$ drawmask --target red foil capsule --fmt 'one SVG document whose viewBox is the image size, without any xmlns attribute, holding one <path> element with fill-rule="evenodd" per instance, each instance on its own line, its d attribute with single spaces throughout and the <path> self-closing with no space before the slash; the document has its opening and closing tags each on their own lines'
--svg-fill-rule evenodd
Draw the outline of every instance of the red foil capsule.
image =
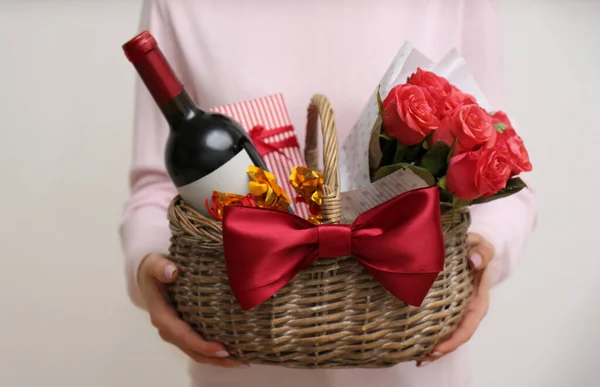
<svg viewBox="0 0 600 387">
<path fill-rule="evenodd" d="M 157 42 L 150 32 L 143 31 L 122 46 L 126 56 L 136 69 L 147 88 L 157 104 L 161 105 L 173 99 L 183 91 L 183 85 L 177 77 L 158 46 Z"/>
</svg>

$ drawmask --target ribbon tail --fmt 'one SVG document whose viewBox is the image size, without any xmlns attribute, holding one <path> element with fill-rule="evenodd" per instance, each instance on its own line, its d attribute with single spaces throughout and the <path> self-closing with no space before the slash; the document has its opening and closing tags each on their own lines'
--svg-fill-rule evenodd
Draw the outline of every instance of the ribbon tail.
<svg viewBox="0 0 600 387">
<path fill-rule="evenodd" d="M 231 289 L 242 310 L 249 310 L 254 308 L 271 298 L 289 282 L 294 275 L 281 278 L 274 282 L 258 288 L 242 290 Z"/>
<path fill-rule="evenodd" d="M 280 277 L 265 285 L 244 289 L 236 289 L 233 285 L 231 288 L 240 306 L 244 310 L 248 310 L 258 306 L 274 296 L 283 288 L 296 277 L 296 275 L 306 267 L 312 264 L 318 257 L 316 251 L 312 251 L 307 253 L 304 259 L 300 260 L 291 270 L 285 273 Z"/>
<path fill-rule="evenodd" d="M 376 280 L 395 297 L 409 305 L 417 307 L 421 306 L 424 300 L 434 283 L 439 273 L 438 272 L 428 273 L 397 273 L 382 271 L 366 266 L 364 266 L 374 279 Z"/>
</svg>

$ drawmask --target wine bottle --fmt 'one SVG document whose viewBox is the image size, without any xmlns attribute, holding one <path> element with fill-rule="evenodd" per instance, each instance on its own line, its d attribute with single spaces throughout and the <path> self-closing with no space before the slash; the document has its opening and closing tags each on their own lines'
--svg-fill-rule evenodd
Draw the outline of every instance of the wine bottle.
<svg viewBox="0 0 600 387">
<path fill-rule="evenodd" d="M 218 191 L 245 195 L 249 192 L 247 168 L 252 165 L 268 170 L 266 166 L 247 134 L 239 124 L 229 117 L 221 114 L 203 111 L 196 105 L 176 75 L 160 49 L 154 37 L 147 31 L 143 31 L 122 46 L 126 56 L 133 65 L 169 124 L 170 130 L 165 149 L 165 165 L 171 180 L 184 200 L 202 214 L 207 215 L 206 200 L 211 198 L 214 190 Z"/>
</svg>

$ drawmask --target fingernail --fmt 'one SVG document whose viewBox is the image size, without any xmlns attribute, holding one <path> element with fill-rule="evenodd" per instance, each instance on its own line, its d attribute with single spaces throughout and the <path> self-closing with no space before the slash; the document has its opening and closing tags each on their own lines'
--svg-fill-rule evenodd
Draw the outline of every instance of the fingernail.
<svg viewBox="0 0 600 387">
<path fill-rule="evenodd" d="M 441 352 L 435 352 L 431 353 L 431 356 L 434 357 L 438 358 L 442 356 L 444 354 Z"/>
<path fill-rule="evenodd" d="M 215 356 L 220 358 L 224 358 L 229 357 L 229 353 L 226 351 L 219 351 L 215 353 Z"/>
<path fill-rule="evenodd" d="M 240 368 L 245 369 L 250 368 L 250 365 L 248 364 L 242 364 L 237 367 Z"/>
<path fill-rule="evenodd" d="M 432 363 L 431 361 L 423 361 L 425 362 L 421 362 L 418 367 L 420 367 L 421 368 L 426 366 Z"/>
<path fill-rule="evenodd" d="M 165 278 L 170 279 L 172 279 L 177 269 L 174 265 L 168 265 L 164 268 L 164 272 Z"/>
<path fill-rule="evenodd" d="M 474 268 L 479 268 L 481 265 L 482 261 L 482 257 L 479 253 L 475 253 L 470 256 L 470 260 Z"/>
</svg>

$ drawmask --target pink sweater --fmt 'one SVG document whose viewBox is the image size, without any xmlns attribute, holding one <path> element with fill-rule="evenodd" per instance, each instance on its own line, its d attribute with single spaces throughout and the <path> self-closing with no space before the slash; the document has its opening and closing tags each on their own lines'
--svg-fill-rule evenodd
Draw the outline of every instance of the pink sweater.
<svg viewBox="0 0 600 387">
<path fill-rule="evenodd" d="M 149 0 L 144 3 L 141 29 L 148 29 L 153 33 L 193 98 L 204 108 L 235 102 L 278 92 L 283 92 L 300 140 L 304 140 L 306 108 L 310 97 L 317 92 L 326 94 L 334 106 L 341 142 L 357 118 L 363 105 L 403 42 L 408 40 L 435 61 L 454 46 L 467 58 L 473 72 L 493 106 L 502 108 L 501 52 L 496 11 L 491 0 L 349 0 L 342 2 L 318 0 L 256 0 L 252 1 L 214 0 Z M 137 268 L 143 257 L 151 252 L 167 252 L 170 234 L 166 214 L 167 207 L 176 192 L 165 171 L 163 153 L 168 130 L 165 120 L 138 78 L 136 88 L 133 158 L 130 175 L 131 195 L 126 201 L 120 230 L 125 259 L 129 294 L 134 303 L 141 306 L 136 280 Z M 420 386 L 465 387 L 469 382 L 468 349 L 464 347 L 425 368 L 418 369 L 411 363 L 384 370 L 350 370 L 302 371 L 254 366 L 247 370 L 226 370 L 191 364 L 193 386 L 287 386 L 342 387 L 387 386 L 412 387 Z M 534 225 L 535 213 L 534 199 L 530 190 L 525 190 L 517 195 L 473 208 L 471 231 L 480 233 L 494 245 L 496 253 L 490 268 L 491 282 L 495 286 L 511 272 Z"/>
</svg>

